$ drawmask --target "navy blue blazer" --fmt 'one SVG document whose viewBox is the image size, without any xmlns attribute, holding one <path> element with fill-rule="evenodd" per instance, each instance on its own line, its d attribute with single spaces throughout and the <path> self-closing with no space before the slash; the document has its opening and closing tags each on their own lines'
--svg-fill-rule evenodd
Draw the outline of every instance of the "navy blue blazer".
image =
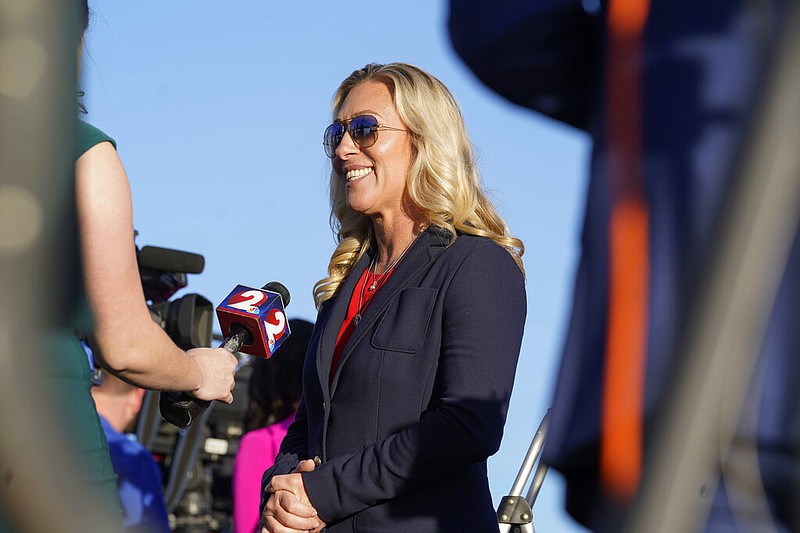
<svg viewBox="0 0 800 533">
<path fill-rule="evenodd" d="M 320 309 L 305 362 L 303 398 L 295 420 L 282 444 L 275 466 L 266 472 L 261 486 L 265 488 L 273 475 L 292 471 L 301 459 L 314 458 L 319 464 L 313 472 L 302 474 L 308 496 L 330 532 L 473 532 L 498 531 L 497 520 L 488 485 L 486 459 L 499 449 L 522 339 L 526 312 L 525 278 L 509 253 L 488 238 L 461 235 L 449 246 L 446 232 L 431 227 L 417 239 L 378 294 L 373 299 L 345 347 L 338 369 L 328 386 L 334 345 L 357 281 L 371 260 L 365 254 L 333 298 Z"/>
</svg>

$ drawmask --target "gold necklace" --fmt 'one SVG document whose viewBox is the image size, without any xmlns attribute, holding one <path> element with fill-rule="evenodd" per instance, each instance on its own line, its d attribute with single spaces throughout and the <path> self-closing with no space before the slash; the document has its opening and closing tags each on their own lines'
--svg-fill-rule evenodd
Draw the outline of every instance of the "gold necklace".
<svg viewBox="0 0 800 533">
<path fill-rule="evenodd" d="M 380 280 L 384 278 L 397 264 L 414 241 L 412 240 L 410 244 L 406 248 L 401 255 L 386 268 L 383 273 L 379 274 L 373 269 L 376 267 L 375 261 L 372 262 L 368 270 L 373 274 L 373 279 L 371 285 L 366 289 L 371 292 L 375 290 Z"/>
<path fill-rule="evenodd" d="M 400 255 L 386 268 L 382 274 L 378 275 L 375 271 L 377 255 L 373 258 L 368 267 L 367 272 L 373 273 L 373 280 L 371 284 L 367 289 L 371 293 L 384 284 L 388 273 L 393 270 L 420 235 L 427 229 L 427 225 L 412 239 Z M 369 303 L 371 297 L 365 302 L 363 302 L 364 291 L 367 286 L 367 279 L 365 279 L 361 287 L 357 312 L 353 320 L 356 327 L 362 318 L 362 312 Z"/>
</svg>

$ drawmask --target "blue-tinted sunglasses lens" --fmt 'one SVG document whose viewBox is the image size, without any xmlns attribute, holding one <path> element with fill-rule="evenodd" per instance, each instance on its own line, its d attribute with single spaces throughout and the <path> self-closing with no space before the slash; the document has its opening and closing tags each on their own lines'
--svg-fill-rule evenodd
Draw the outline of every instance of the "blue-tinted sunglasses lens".
<svg viewBox="0 0 800 533">
<path fill-rule="evenodd" d="M 327 156 L 331 158 L 335 157 L 335 150 L 341 142 L 344 132 L 344 124 L 336 122 L 328 126 L 324 132 L 323 141 L 324 148 Z"/>
<path fill-rule="evenodd" d="M 360 148 L 367 148 L 373 145 L 377 139 L 378 127 L 377 118 L 367 115 L 352 118 L 348 126 L 348 132 L 353 140 L 358 144 Z"/>
<path fill-rule="evenodd" d="M 367 148 L 371 146 L 376 142 L 379 128 L 377 119 L 371 115 L 356 116 L 348 122 L 343 123 L 337 122 L 332 124 L 325 130 L 323 142 L 326 154 L 331 158 L 334 158 L 336 149 L 341 142 L 344 134 L 345 125 L 346 123 L 348 133 L 354 142 L 361 148 Z"/>
</svg>

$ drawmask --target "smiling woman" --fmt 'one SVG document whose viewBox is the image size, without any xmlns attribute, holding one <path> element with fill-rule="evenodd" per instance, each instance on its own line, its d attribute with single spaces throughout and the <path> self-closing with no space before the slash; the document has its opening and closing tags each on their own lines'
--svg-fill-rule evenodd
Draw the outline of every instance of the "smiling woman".
<svg viewBox="0 0 800 533">
<path fill-rule="evenodd" d="M 371 64 L 352 73 L 340 86 L 334 99 L 334 122 L 325 131 L 323 145 L 333 164 L 330 180 L 333 225 L 339 243 L 330 260 L 328 276 L 316 284 L 314 294 L 319 313 L 305 363 L 302 402 L 274 466 L 263 476 L 262 531 L 277 532 L 298 530 L 416 532 L 492 531 L 498 528 L 487 477 L 486 459 L 499 448 L 527 314 L 521 241 L 513 237 L 483 191 L 459 107 L 445 85 L 412 64 L 394 63 L 385 65 Z"/>
</svg>

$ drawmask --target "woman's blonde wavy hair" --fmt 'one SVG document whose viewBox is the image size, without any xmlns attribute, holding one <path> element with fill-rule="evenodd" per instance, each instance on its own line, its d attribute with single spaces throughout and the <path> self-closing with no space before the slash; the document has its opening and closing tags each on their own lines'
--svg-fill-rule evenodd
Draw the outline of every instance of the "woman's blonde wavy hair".
<svg viewBox="0 0 800 533">
<path fill-rule="evenodd" d="M 351 90 L 363 82 L 371 80 L 383 83 L 389 88 L 399 115 L 410 132 L 414 157 L 407 181 L 407 195 L 425 215 L 430 223 L 450 232 L 454 241 L 458 232 L 487 237 L 508 250 L 524 274 L 522 259 L 524 246 L 521 240 L 512 236 L 506 224 L 497 212 L 483 189 L 461 112 L 455 99 L 442 82 L 419 68 L 405 63 L 369 64 L 354 72 L 343 81 L 335 93 L 332 104 L 334 120 Z M 330 176 L 331 226 L 336 236 L 338 244 L 332 255 L 328 268 L 328 276 L 315 283 L 313 293 L 317 307 L 335 295 L 343 281 L 375 240 L 370 218 L 349 208 L 346 202 L 344 182 L 332 171 Z"/>
</svg>

